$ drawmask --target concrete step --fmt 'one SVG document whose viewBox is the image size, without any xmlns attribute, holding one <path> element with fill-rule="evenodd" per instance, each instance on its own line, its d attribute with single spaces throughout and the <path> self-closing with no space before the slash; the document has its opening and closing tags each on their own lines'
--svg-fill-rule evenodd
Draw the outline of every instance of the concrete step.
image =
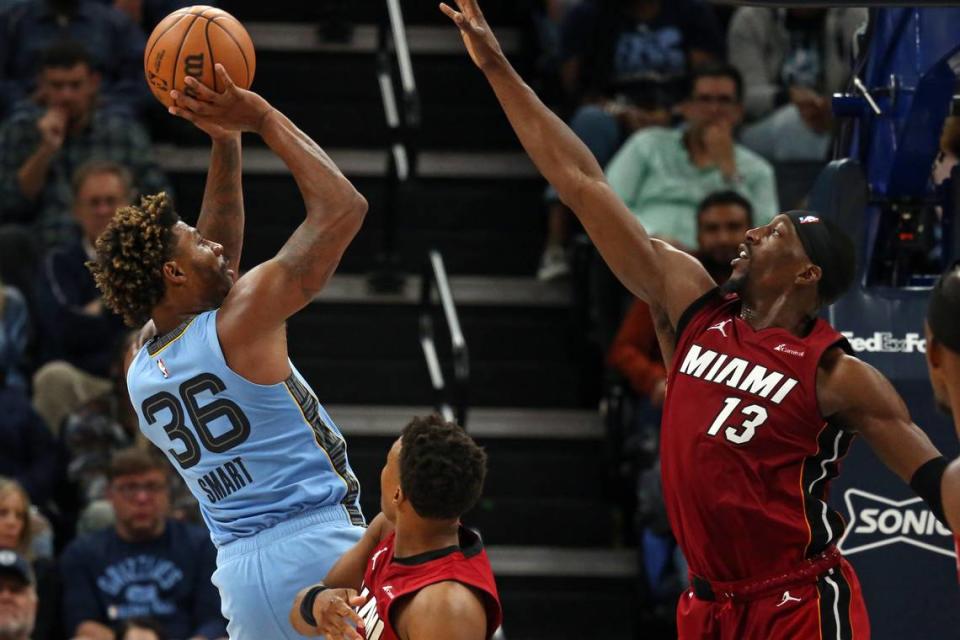
<svg viewBox="0 0 960 640">
<path fill-rule="evenodd" d="M 635 549 L 584 548 L 577 549 L 549 547 L 495 545 L 487 548 L 494 572 L 499 577 L 590 578 L 631 578 L 637 575 L 637 553 Z"/>
<path fill-rule="evenodd" d="M 495 307 L 514 306 L 544 308 L 568 308 L 572 302 L 569 286 L 559 282 L 543 282 L 531 277 L 479 276 L 461 276 L 455 275 L 448 278 L 455 303 L 459 306 L 491 306 Z M 371 291 L 367 276 L 352 274 L 337 274 L 331 278 L 326 287 L 315 297 L 315 302 L 339 304 L 389 304 L 412 305 L 420 304 L 420 277 L 412 274 L 401 275 L 402 281 L 401 290 L 393 295 Z"/>
<path fill-rule="evenodd" d="M 325 42 L 320 38 L 316 25 L 307 23 L 251 21 L 244 23 L 258 52 L 303 52 L 373 54 L 377 52 L 378 29 L 376 25 L 364 24 L 355 26 L 352 40 L 344 43 Z M 466 55 L 462 40 L 457 30 L 451 25 L 408 25 L 406 29 L 407 39 L 411 55 Z M 505 53 L 511 55 L 519 51 L 521 44 L 521 35 L 519 29 L 508 27 L 497 29 L 497 37 Z"/>
<path fill-rule="evenodd" d="M 523 180 L 539 177 L 539 173 L 523 151 L 423 151 L 419 156 L 417 175 L 422 178 L 442 178 Z M 383 177 L 387 175 L 387 150 L 336 148 L 324 149 L 345 175 L 352 177 Z M 169 173 L 184 174 L 206 174 L 209 166 L 209 147 L 185 147 L 168 144 L 157 144 L 155 148 L 155 154 L 161 167 Z M 243 170 L 245 175 L 289 175 L 289 171 L 281 159 L 268 149 L 248 145 L 243 151 Z"/>
<path fill-rule="evenodd" d="M 603 425 L 597 411 L 580 410 L 530 409 L 478 407 L 470 411 L 468 431 L 475 438 L 504 438 L 530 440 L 598 440 L 604 437 Z M 347 437 L 372 437 L 395 438 L 414 415 L 425 415 L 432 412 L 432 407 L 331 405 L 325 407 Z"/>
<path fill-rule="evenodd" d="M 321 15 L 330 14 L 338 4 L 342 9 L 342 15 L 355 24 L 374 23 L 381 20 L 386 11 L 386 4 L 381 0 L 324 0 L 320 2 L 305 2 L 301 0 L 272 0 L 268 2 L 249 0 L 220 0 L 219 7 L 230 12 L 246 24 L 253 22 L 294 21 L 315 25 Z M 484 13 L 490 23 L 500 29 L 522 23 L 525 11 L 525 4 L 512 0 L 486 0 L 483 4 Z M 449 26 L 449 19 L 440 12 L 436 2 L 400 0 L 404 20 L 408 26 L 424 24 Z"/>
</svg>

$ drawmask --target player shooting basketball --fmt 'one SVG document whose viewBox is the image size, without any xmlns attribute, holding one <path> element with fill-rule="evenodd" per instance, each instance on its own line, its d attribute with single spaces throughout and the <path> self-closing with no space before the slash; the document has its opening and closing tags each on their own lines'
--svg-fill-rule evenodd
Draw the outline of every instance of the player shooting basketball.
<svg viewBox="0 0 960 640">
<path fill-rule="evenodd" d="M 845 524 L 826 502 L 828 485 L 855 435 L 861 435 L 885 464 L 923 496 L 938 517 L 944 517 L 939 485 L 947 463 L 911 418 L 893 386 L 876 370 L 850 355 L 845 339 L 817 315 L 845 292 L 853 280 L 855 257 L 851 241 L 834 225 L 808 212 L 781 213 L 769 224 L 749 231 L 734 263 L 729 288 L 719 289 L 697 260 L 650 236 L 610 188 L 593 156 L 565 124 L 549 111 L 510 66 L 475 0 L 456 0 L 460 11 L 440 5 L 460 30 L 471 59 L 483 71 L 527 153 L 579 219 L 611 269 L 635 295 L 664 310 L 677 336 L 662 423 L 662 481 L 671 526 L 689 563 L 692 588 L 682 595 L 678 608 L 679 637 L 728 639 L 867 638 L 870 628 L 856 575 L 834 546 Z"/>
<path fill-rule="evenodd" d="M 349 465 L 343 437 L 287 356 L 285 320 L 310 303 L 329 279 L 364 218 L 366 202 L 318 145 L 258 94 L 236 87 L 220 64 L 215 68 L 223 93 L 214 93 L 192 78 L 185 80 L 195 99 L 174 91 L 172 112 L 210 134 L 214 142 L 206 188 L 196 228 L 181 221 L 164 193 L 144 198 L 139 206 L 122 207 L 97 242 L 97 258 L 90 266 L 107 304 L 134 327 L 152 320 L 158 334 L 138 351 L 127 371 L 129 394 L 144 434 L 166 454 L 195 495 L 218 552 L 214 584 L 219 588 L 231 638 L 299 638 L 284 616 L 298 589 L 326 572 L 363 534 L 358 483 Z M 307 216 L 275 257 L 237 279 L 243 235 L 244 213 L 241 185 L 240 131 L 256 133 L 287 164 L 302 194 Z"/>
</svg>

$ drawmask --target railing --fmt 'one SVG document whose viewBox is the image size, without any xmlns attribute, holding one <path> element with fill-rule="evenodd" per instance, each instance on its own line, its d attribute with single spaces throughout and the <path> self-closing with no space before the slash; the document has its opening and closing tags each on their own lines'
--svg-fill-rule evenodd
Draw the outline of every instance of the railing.
<svg viewBox="0 0 960 640">
<path fill-rule="evenodd" d="M 385 10 L 378 28 L 377 74 L 386 120 L 389 128 L 387 181 L 382 212 L 381 246 L 370 282 L 371 287 L 377 292 L 395 292 L 401 288 L 403 280 L 398 271 L 397 231 L 399 211 L 411 193 L 417 166 L 417 150 L 413 142 L 420 123 L 420 104 L 412 66 L 403 17 L 399 0 L 385 0 Z M 398 70 L 402 100 L 398 102 L 396 96 L 394 70 Z"/>
<path fill-rule="evenodd" d="M 455 420 L 462 427 L 466 428 L 468 393 L 470 370 L 468 348 L 460 326 L 443 259 L 439 251 L 431 250 L 425 263 L 421 279 L 419 323 L 420 327 L 420 341 L 434 393 L 434 404 L 437 411 L 448 421 Z M 446 321 L 450 337 L 453 362 L 453 380 L 448 388 L 436 348 L 433 314 L 436 304 L 433 294 L 434 290 Z"/>
</svg>

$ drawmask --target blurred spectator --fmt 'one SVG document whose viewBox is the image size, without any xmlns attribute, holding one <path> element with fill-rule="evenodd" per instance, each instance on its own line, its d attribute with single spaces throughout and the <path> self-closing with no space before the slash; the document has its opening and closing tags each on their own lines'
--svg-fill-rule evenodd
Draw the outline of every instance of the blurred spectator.
<svg viewBox="0 0 960 640">
<path fill-rule="evenodd" d="M 696 213 L 699 202 L 708 194 L 722 190 L 734 190 L 750 201 L 758 224 L 766 224 L 777 212 L 777 197 L 773 169 L 764 159 L 734 142 L 734 130 L 742 116 L 742 86 L 739 72 L 726 65 L 706 65 L 693 72 L 690 96 L 681 107 L 687 126 L 677 129 L 651 128 L 634 134 L 614 157 L 607 168 L 607 177 L 611 186 L 643 224 L 649 233 L 684 248 L 692 248 L 696 241 Z"/>
<path fill-rule="evenodd" d="M 89 0 L 28 0 L 0 14 L 0 114 L 7 113 L 16 107 L 16 103 L 29 98 L 34 94 L 43 51 L 61 41 L 70 40 L 84 43 L 91 55 L 91 66 L 103 80 L 103 91 L 110 109 L 134 117 L 150 99 L 150 93 L 143 79 L 142 62 L 145 39 L 142 33 L 126 14 L 111 7 Z"/>
<path fill-rule="evenodd" d="M 30 404 L 23 390 L 5 386 L 0 389 L 0 442 L 4 443 L 0 451 L 0 474 L 17 479 L 26 488 L 32 502 L 38 505 L 46 505 L 51 498 L 58 476 L 59 467 L 55 442 L 46 425 Z"/>
<path fill-rule="evenodd" d="M 561 51 L 565 86 L 577 104 L 609 100 L 624 91 L 635 94 L 634 99 L 645 99 L 638 90 L 646 80 L 660 86 L 674 95 L 666 97 L 666 103 L 675 102 L 682 98 L 684 76 L 693 68 L 706 62 L 722 59 L 724 52 L 723 33 L 711 7 L 699 0 L 586 0 L 570 10 L 563 24 Z"/>
<path fill-rule="evenodd" d="M 122 319 L 104 307 L 93 277 L 84 263 L 93 258 L 95 241 L 106 227 L 117 208 L 129 204 L 131 196 L 131 175 L 125 168 L 113 162 L 94 160 L 82 165 L 73 176 L 73 214 L 82 231 L 82 238 L 51 250 L 44 259 L 36 288 L 37 307 L 42 362 L 47 362 L 34 377 L 34 405 L 56 434 L 65 415 L 91 398 L 108 391 L 110 369 L 117 343 L 127 331 Z"/>
<path fill-rule="evenodd" d="M 932 174 L 933 184 L 938 187 L 951 177 L 951 173 L 960 160 L 960 116 L 949 116 L 945 119 L 939 143 L 939 152 L 934 163 Z"/>
<path fill-rule="evenodd" d="M 205 529 L 169 519 L 169 468 L 166 460 L 148 451 L 132 448 L 115 454 L 110 466 L 108 496 L 116 516 L 115 527 L 78 537 L 66 549 L 61 560 L 61 574 L 64 585 L 64 621 L 67 630 L 77 636 L 94 639 L 113 640 L 115 632 L 127 618 L 150 617 L 161 623 L 166 633 L 174 638 L 219 638 L 226 635 L 225 622 L 221 617 L 219 596 L 211 581 L 215 560 L 215 552 Z"/>
<path fill-rule="evenodd" d="M 950 234 L 944 227 L 956 226 L 956 194 L 959 193 L 953 173 L 960 160 L 960 117 L 951 115 L 945 118 L 939 142 L 939 150 L 931 169 L 931 180 L 937 202 L 934 208 L 935 218 L 932 225 L 932 233 L 935 243 L 929 254 L 929 263 L 939 265 L 937 271 L 942 271 L 944 267 L 944 256 L 955 255 L 960 247 L 948 248 L 949 240 L 945 241 L 945 236 Z M 944 209 L 945 205 L 954 211 L 954 222 L 944 226 Z"/>
<path fill-rule="evenodd" d="M 13 550 L 27 558 L 31 555 L 31 538 L 30 499 L 23 487 L 17 481 L 0 476 L 0 549 Z"/>
<path fill-rule="evenodd" d="M 23 369 L 25 352 L 29 335 L 29 314 L 25 300 L 22 295 L 16 288 L 4 285 L 0 278 L 0 387 L 8 386 L 26 392 L 26 381 Z"/>
<path fill-rule="evenodd" d="M 15 224 L 0 224 L 0 280 L 7 286 L 15 288 L 24 297 L 32 319 L 35 315 L 35 299 L 33 292 L 40 261 L 40 250 L 33 234 L 25 227 Z M 0 206 L 0 220 L 3 220 L 2 209 Z"/>
<path fill-rule="evenodd" d="M 34 100 L 24 103 L 0 129 L 0 222 L 16 222 L 31 225 L 45 247 L 74 242 L 80 234 L 71 215 L 71 178 L 75 169 L 89 159 L 111 160 L 131 169 L 137 186 L 148 193 L 169 189 L 167 182 L 154 161 L 149 139 L 144 129 L 131 119 L 110 113 L 101 108 L 98 99 L 99 75 L 93 70 L 89 55 L 81 45 L 74 43 L 60 43 L 44 51 L 42 55 L 39 86 Z"/>
<path fill-rule="evenodd" d="M 641 398 L 646 398 L 653 407 L 658 408 L 663 404 L 666 374 L 649 305 L 636 299 L 624 320 L 607 356 L 607 363 L 627 379 L 634 393 Z M 723 283 L 729 278 L 732 260 L 737 256 L 739 245 L 744 242 L 746 232 L 752 225 L 752 208 L 748 200 L 732 190 L 712 193 L 699 204 L 697 214 L 697 238 L 698 250 L 695 254 L 717 283 Z"/>
<path fill-rule="evenodd" d="M 49 538 L 51 531 L 49 523 L 31 505 L 26 492 L 20 484 L 8 478 L 0 477 L 0 550 L 12 551 L 31 564 L 35 587 L 39 600 L 36 626 L 32 636 L 32 640 L 59 640 L 63 637 L 59 624 L 59 587 L 56 566 L 52 558 L 52 544 L 38 557 L 36 550 L 38 539 Z"/>
<path fill-rule="evenodd" d="M 4 640 L 30 640 L 33 636 L 38 606 L 38 597 L 34 582 L 34 576 L 27 561 L 14 551 L 5 550 L 0 552 L 0 632 Z"/>
<path fill-rule="evenodd" d="M 699 0 L 587 0 L 569 11 L 563 23 L 561 46 L 563 84 L 576 111 L 570 121 L 571 128 L 591 150 L 601 165 L 605 165 L 629 135 L 647 126 L 667 126 L 670 122 L 670 110 L 683 96 L 686 74 L 696 66 L 722 58 L 724 44 L 721 30 L 711 8 Z M 569 235 L 570 213 L 558 200 L 555 191 L 547 189 L 548 225 L 547 240 L 538 277 L 547 280 L 567 274 L 568 268 L 564 246 Z"/>
<path fill-rule="evenodd" d="M 159 623 L 148 618 L 133 618 L 125 622 L 117 636 L 117 640 L 167 640 L 167 637 Z"/>
<path fill-rule="evenodd" d="M 115 350 L 108 391 L 90 399 L 63 420 L 60 436 L 67 459 L 66 469 L 67 479 L 75 491 L 73 495 L 65 497 L 66 504 L 60 506 L 74 516 L 79 516 L 91 503 L 106 499 L 110 461 L 115 452 L 141 443 L 137 416 L 129 399 L 126 386 L 126 365 L 130 359 L 130 346 L 136 338 L 136 332 L 130 332 Z M 112 510 L 97 506 L 83 514 L 77 529 L 88 531 L 114 523 Z"/>
<path fill-rule="evenodd" d="M 547 105 L 556 105 L 565 103 L 568 98 L 562 88 L 561 79 L 561 28 L 568 10 L 577 4 L 580 0 L 525 0 L 521 5 L 526 7 L 535 44 L 534 67 L 531 76 L 531 82 L 537 93 Z"/>
<path fill-rule="evenodd" d="M 31 0 L 0 0 L 0 13 L 4 12 L 11 8 L 25 3 Z"/>
<path fill-rule="evenodd" d="M 162 19 L 175 10 L 191 6 L 197 4 L 191 0 L 96 0 L 102 4 L 111 6 L 127 15 L 134 23 L 138 25 L 145 36 L 149 36 L 153 29 Z M 216 6 L 218 2 L 211 1 L 204 3 L 209 6 Z"/>
<path fill-rule="evenodd" d="M 772 161 L 825 160 L 830 142 L 832 125 L 831 94 L 843 90 L 849 77 L 853 51 L 854 34 L 867 18 L 867 9 L 855 8 L 820 9 L 816 8 L 781 8 L 741 7 L 733 14 L 728 35 L 730 62 L 739 69 L 744 79 L 746 117 L 757 123 L 744 129 L 741 138 L 743 144 Z"/>
</svg>

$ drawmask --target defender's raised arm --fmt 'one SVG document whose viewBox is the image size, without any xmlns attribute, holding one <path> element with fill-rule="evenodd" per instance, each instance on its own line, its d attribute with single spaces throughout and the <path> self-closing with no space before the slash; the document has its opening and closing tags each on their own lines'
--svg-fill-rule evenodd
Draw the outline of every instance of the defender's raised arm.
<svg viewBox="0 0 960 640">
<path fill-rule="evenodd" d="M 541 173 L 557 190 L 562 201 L 573 210 L 607 263 L 625 286 L 642 299 L 663 306 L 674 324 L 692 302 L 716 284 L 694 258 L 650 237 L 606 182 L 603 171 L 589 150 L 561 120 L 549 110 L 509 64 L 475 0 L 456 0 L 458 11 L 445 4 L 440 5 L 441 10 L 458 26 L 471 58 L 486 76 L 522 145 Z"/>
</svg>

